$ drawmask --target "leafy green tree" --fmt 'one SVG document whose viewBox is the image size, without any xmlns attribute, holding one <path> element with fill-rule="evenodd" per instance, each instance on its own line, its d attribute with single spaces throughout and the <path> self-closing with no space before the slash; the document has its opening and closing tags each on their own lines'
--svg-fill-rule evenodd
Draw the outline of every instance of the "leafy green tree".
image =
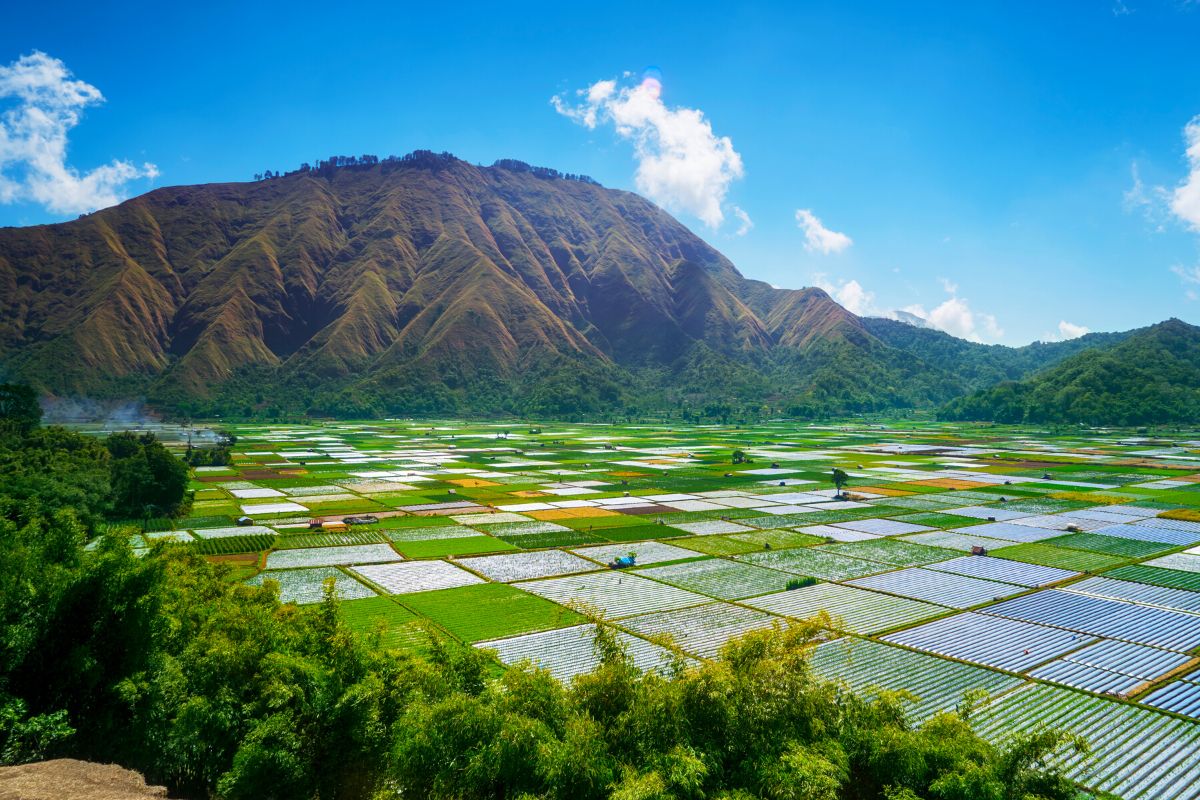
<svg viewBox="0 0 1200 800">
<path fill-rule="evenodd" d="M 26 433 L 39 426 L 43 413 L 36 392 L 27 384 L 0 384 L 0 433 Z"/>
<path fill-rule="evenodd" d="M 151 434 L 138 434 L 131 432 L 111 434 L 105 442 L 111 456 L 112 487 L 114 511 L 117 515 L 131 518 L 173 514 L 183 506 L 188 482 L 187 467 Z"/>
<path fill-rule="evenodd" d="M 839 497 L 842 493 L 843 489 L 849 482 L 849 477 L 846 472 L 839 468 L 833 468 L 831 478 Z"/>
</svg>

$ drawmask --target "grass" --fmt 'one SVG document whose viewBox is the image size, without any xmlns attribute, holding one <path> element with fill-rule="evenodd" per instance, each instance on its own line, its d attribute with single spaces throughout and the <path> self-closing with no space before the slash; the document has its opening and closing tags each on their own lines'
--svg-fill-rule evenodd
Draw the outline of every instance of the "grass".
<svg viewBox="0 0 1200 800">
<path fill-rule="evenodd" d="M 425 640 L 425 633 L 420 624 L 421 618 L 412 611 L 398 604 L 388 597 L 373 597 L 346 601 L 340 603 L 340 611 L 348 627 L 360 634 L 379 635 L 379 644 L 386 649 L 410 649 L 419 647 Z"/>
<path fill-rule="evenodd" d="M 985 522 L 986 520 L 965 517 L 929 511 L 902 515 L 893 518 L 896 520 L 912 524 L 945 529 L 965 527 Z"/>
<path fill-rule="evenodd" d="M 1083 572 L 1094 572 L 1124 563 L 1129 559 L 1112 555 L 1069 549 L 1041 543 L 1030 543 L 1006 547 L 990 551 L 991 556 L 1028 563 Z"/>
<path fill-rule="evenodd" d="M 222 537 L 210 539 L 203 539 L 185 544 L 194 551 L 202 555 L 229 555 L 243 553 L 253 553 L 271 549 L 275 544 L 278 537 L 273 534 L 252 534 L 240 536 Z"/>
<path fill-rule="evenodd" d="M 591 531 L 584 531 L 604 538 L 610 542 L 639 541 L 653 539 L 659 540 L 687 536 L 686 532 L 666 526 L 639 524 L 638 525 L 614 527 L 598 528 Z"/>
<path fill-rule="evenodd" d="M 1128 558 L 1142 558 L 1176 549 L 1176 545 L 1165 543 L 1134 540 L 1094 533 L 1077 533 L 1045 540 L 1041 544 L 1101 553 Z"/>
<path fill-rule="evenodd" d="M 806 546 L 823 543 L 824 539 L 820 537 L 788 530 L 763 530 L 749 533 L 728 534 L 730 539 L 756 545 L 758 549 L 779 549 Z"/>
<path fill-rule="evenodd" d="M 587 544 L 603 543 L 609 541 L 596 534 L 577 531 L 550 531 L 552 532 L 510 536 L 498 536 L 497 538 L 523 549 L 542 549 L 552 547 L 570 547 Z"/>
<path fill-rule="evenodd" d="M 1141 565 L 1131 565 L 1118 568 L 1105 573 L 1104 577 L 1137 582 L 1155 586 L 1200 591 L 1200 573 L 1194 573 L 1157 567 Z"/>
<path fill-rule="evenodd" d="M 385 543 L 388 539 L 380 533 L 368 530 L 350 530 L 345 532 L 328 532 L 316 531 L 309 533 L 286 534 L 281 537 L 277 545 L 277 549 L 293 549 L 315 547 Z"/>
<path fill-rule="evenodd" d="M 425 558 L 515 551 L 521 549 L 515 545 L 497 538 L 481 534 L 482 535 L 463 538 L 394 542 L 392 546 L 407 558 Z"/>
<path fill-rule="evenodd" d="M 757 551 L 762 549 L 762 545 L 754 542 L 736 540 L 727 535 L 694 537 L 678 544 L 682 546 L 700 553 L 712 555 L 732 555 Z"/>
<path fill-rule="evenodd" d="M 1175 509 L 1166 511 L 1157 515 L 1160 517 L 1170 519 L 1192 521 L 1200 521 L 1200 510 L 1187 508 Z"/>
<path fill-rule="evenodd" d="M 468 642 L 476 642 L 567 626 L 587 621 L 581 615 L 545 599 L 505 584 L 480 584 L 408 595 L 403 598 L 404 604 L 417 613 L 432 620 L 458 638 Z"/>
</svg>

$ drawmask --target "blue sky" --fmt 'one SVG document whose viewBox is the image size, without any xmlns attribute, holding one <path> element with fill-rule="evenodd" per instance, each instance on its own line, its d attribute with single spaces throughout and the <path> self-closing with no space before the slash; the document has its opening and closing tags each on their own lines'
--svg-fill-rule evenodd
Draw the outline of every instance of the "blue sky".
<svg viewBox="0 0 1200 800">
<path fill-rule="evenodd" d="M 237 180 L 333 154 L 399 154 L 426 147 L 485 164 L 506 157 L 591 175 L 606 185 L 646 192 L 728 256 L 745 275 L 788 288 L 823 284 L 856 310 L 881 313 L 908 307 L 960 335 L 1012 344 L 1090 330 L 1121 330 L 1174 316 L 1200 322 L 1200 165 L 1200 126 L 1191 163 L 1184 129 L 1200 112 L 1200 3 L 1178 0 L 1056 3 L 779 3 L 731 8 L 725 3 L 469 4 L 349 4 L 339 12 L 298 3 L 246 10 L 241 4 L 12 4 L 0 29 L 0 68 L 9 69 L 10 89 L 0 109 L 21 110 L 9 64 L 40 50 L 104 96 L 72 100 L 80 117 L 62 124 L 68 173 L 33 186 L 11 115 L 8 154 L 0 142 L 0 225 L 24 225 L 74 218 L 80 205 L 164 185 Z M 591 104 L 577 91 L 615 80 L 611 93 Z M 644 76 L 661 77 L 661 92 L 646 97 Z M 798 223 L 797 211 L 809 211 L 809 236 Z M 116 160 L 126 163 L 114 172 L 92 173 Z"/>
</svg>

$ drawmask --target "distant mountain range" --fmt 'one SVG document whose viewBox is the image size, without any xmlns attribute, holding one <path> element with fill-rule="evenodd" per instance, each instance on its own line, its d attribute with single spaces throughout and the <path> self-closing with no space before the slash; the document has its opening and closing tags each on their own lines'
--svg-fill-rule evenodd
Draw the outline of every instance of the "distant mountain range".
<svg viewBox="0 0 1200 800">
<path fill-rule="evenodd" d="M 1130 334 L 1091 334 L 1076 340 L 1014 348 L 976 344 L 906 322 L 856 317 L 817 288 L 782 290 L 742 276 L 731 262 L 659 208 L 635 194 L 603 188 L 592 181 L 508 160 L 480 168 L 445 154 L 419 152 L 397 159 L 326 163 L 263 181 L 164 188 L 68 223 L 0 230 L 0 373 L 57 396 L 142 397 L 177 413 L 254 415 L 301 412 L 343 415 L 466 413 L 576 414 L 665 410 L 726 417 L 746 409 L 802 415 L 935 406 L 1002 382 L 1018 381 L 1085 351 L 1115 347 Z"/>
</svg>

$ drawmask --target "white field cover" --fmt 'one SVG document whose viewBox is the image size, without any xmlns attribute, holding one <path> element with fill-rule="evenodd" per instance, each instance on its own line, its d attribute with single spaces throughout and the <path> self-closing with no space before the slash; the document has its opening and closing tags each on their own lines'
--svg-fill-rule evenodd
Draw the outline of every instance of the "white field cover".
<svg viewBox="0 0 1200 800">
<path fill-rule="evenodd" d="M 239 536 L 263 534 L 272 534 L 276 532 L 269 527 L 257 525 L 249 526 L 235 526 L 211 528 L 194 529 L 195 536 L 205 539 L 225 538 Z"/>
<path fill-rule="evenodd" d="M 508 582 L 597 570 L 597 565 L 587 560 L 560 550 L 539 551 L 455 559 L 457 563 L 494 581 Z"/>
<path fill-rule="evenodd" d="M 1048 728 L 1086 736 L 1092 749 L 1085 757 L 1060 749 L 1053 760 L 1064 767 L 1068 776 L 1095 790 L 1121 797 L 1143 800 L 1195 800 L 1200 797 L 1200 725 L 1146 709 L 1043 684 L 1029 684 L 999 698 L 973 714 L 974 727 L 982 737 L 999 744 L 1015 734 Z"/>
<path fill-rule="evenodd" d="M 723 645 L 728 641 L 752 630 L 768 628 L 777 622 L 786 623 L 767 613 L 722 603 L 712 603 L 706 605 L 633 617 L 622 621 L 620 626 L 644 637 L 665 636 L 676 647 L 692 655 L 704 658 L 715 658 Z"/>
<path fill-rule="evenodd" d="M 821 583 L 812 586 L 779 592 L 743 601 L 746 605 L 783 616 L 799 619 L 811 618 L 821 611 L 827 611 L 832 617 L 836 629 L 862 634 L 870 634 L 946 613 L 947 609 L 928 603 L 835 584 Z"/>
<path fill-rule="evenodd" d="M 967 691 L 978 689 L 994 694 L 1011 689 L 1022 682 L 1021 678 L 865 640 L 844 638 L 822 644 L 816 648 L 811 660 L 812 669 L 823 679 L 841 681 L 850 691 L 872 693 L 880 690 L 912 692 L 916 699 L 907 709 L 908 718 L 914 722 L 926 719 L 937 713 L 957 709 Z"/>
<path fill-rule="evenodd" d="M 369 565 L 354 567 L 353 571 L 382 588 L 390 594 L 404 594 L 443 589 L 482 583 L 482 579 L 452 564 L 442 561 L 426 560 L 384 564 Z"/>
<path fill-rule="evenodd" d="M 616 619 L 637 614 L 668 610 L 710 602 L 710 598 L 621 571 L 605 571 L 573 576 L 530 581 L 517 584 L 520 588 L 564 605 L 582 603 L 600 611 L 609 619 Z"/>
<path fill-rule="evenodd" d="M 714 558 L 639 570 L 638 574 L 691 591 L 726 600 L 734 600 L 784 590 L 789 581 L 796 580 L 795 575 L 726 559 Z"/>
<path fill-rule="evenodd" d="M 270 569 L 378 563 L 404 560 L 391 547 L 385 544 L 322 547 L 274 551 L 268 555 L 266 567 Z"/>
<path fill-rule="evenodd" d="M 265 571 L 249 579 L 247 583 L 253 585 L 262 585 L 265 580 L 274 580 L 280 584 L 280 599 L 284 602 L 303 604 L 320 602 L 323 598 L 324 581 L 330 578 L 335 579 L 335 589 L 339 599 L 348 600 L 376 596 L 373 590 L 339 570 L 329 567 L 272 571 Z"/>
<path fill-rule="evenodd" d="M 641 542 L 639 543 L 626 543 L 580 548 L 572 550 L 575 554 L 585 557 L 601 564 L 607 564 L 615 559 L 625 557 L 631 553 L 635 554 L 637 565 L 658 563 L 697 557 L 694 551 L 661 542 Z"/>
<path fill-rule="evenodd" d="M 963 609 L 1026 592 L 1027 587 L 914 567 L 848 581 L 850 585 L 899 595 L 959 609 Z"/>
<path fill-rule="evenodd" d="M 478 648 L 495 650 L 503 663 L 513 665 L 528 660 L 536 666 L 547 670 L 560 681 L 568 682 L 576 676 L 593 671 L 601 663 L 594 645 L 595 627 L 592 623 L 565 628 L 528 634 L 476 644 Z M 625 647 L 635 666 L 642 670 L 666 670 L 674 659 L 670 651 L 619 630 L 616 635 Z"/>
</svg>

